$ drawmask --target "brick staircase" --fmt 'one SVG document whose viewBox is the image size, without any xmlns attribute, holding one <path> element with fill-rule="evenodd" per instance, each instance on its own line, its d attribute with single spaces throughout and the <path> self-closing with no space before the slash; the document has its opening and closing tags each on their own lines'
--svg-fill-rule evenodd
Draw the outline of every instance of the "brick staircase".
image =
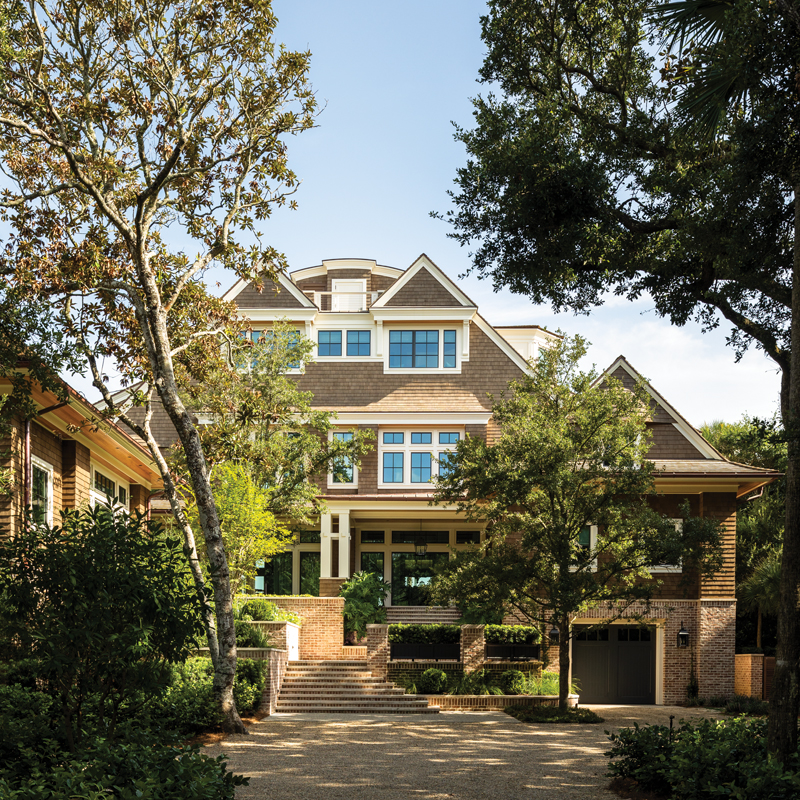
<svg viewBox="0 0 800 800">
<path fill-rule="evenodd" d="M 306 660 L 289 662 L 278 697 L 276 711 L 280 713 L 369 713 L 392 714 L 430 714 L 439 712 L 438 706 L 429 706 L 427 700 L 413 695 L 406 695 L 403 690 L 380 678 L 374 678 L 364 661 L 317 661 Z"/>
<path fill-rule="evenodd" d="M 386 608 L 388 623 L 439 624 L 455 624 L 461 617 L 461 612 L 456 607 L 424 606 L 390 606 Z"/>
</svg>

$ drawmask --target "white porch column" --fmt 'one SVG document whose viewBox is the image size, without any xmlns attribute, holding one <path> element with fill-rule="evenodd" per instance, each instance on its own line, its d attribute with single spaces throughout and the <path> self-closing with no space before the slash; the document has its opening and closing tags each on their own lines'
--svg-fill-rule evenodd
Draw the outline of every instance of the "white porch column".
<svg viewBox="0 0 800 800">
<path fill-rule="evenodd" d="M 339 526 L 339 542 L 338 577 L 343 578 L 351 578 L 349 566 L 350 568 L 350 515 L 349 510 L 346 511 L 340 511 L 338 516 Z"/>
<path fill-rule="evenodd" d="M 331 572 L 332 560 L 331 556 L 332 540 L 332 515 L 329 513 L 323 513 L 320 518 L 320 578 L 332 578 Z"/>
</svg>

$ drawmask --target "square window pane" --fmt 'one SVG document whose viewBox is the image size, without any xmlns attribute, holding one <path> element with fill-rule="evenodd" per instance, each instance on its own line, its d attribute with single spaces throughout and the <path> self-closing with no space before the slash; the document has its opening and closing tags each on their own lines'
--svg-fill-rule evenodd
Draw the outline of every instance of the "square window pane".
<svg viewBox="0 0 800 800">
<path fill-rule="evenodd" d="M 404 453 L 383 453 L 383 483 L 403 483 L 403 463 Z"/>
<path fill-rule="evenodd" d="M 457 443 L 460 439 L 460 434 L 457 432 L 439 432 L 439 444 L 453 444 Z"/>
<path fill-rule="evenodd" d="M 347 356 L 370 356 L 371 335 L 371 331 L 347 331 Z"/>
<path fill-rule="evenodd" d="M 411 483 L 425 483 L 430 481 L 431 477 L 431 453 L 411 453 Z"/>
<path fill-rule="evenodd" d="M 420 432 L 416 433 L 411 433 L 411 444 L 428 444 L 432 443 L 432 434 L 428 432 Z"/>
<path fill-rule="evenodd" d="M 438 469 L 438 474 L 443 477 L 449 473 L 450 469 L 450 463 L 451 451 L 446 451 L 444 452 L 439 452 L 438 457 L 439 462 Z"/>
<path fill-rule="evenodd" d="M 581 548 L 585 549 L 589 549 L 591 545 L 591 534 L 589 526 L 584 526 L 581 530 L 578 537 L 578 544 Z"/>
<path fill-rule="evenodd" d="M 341 356 L 342 352 L 342 331 L 318 331 L 318 356 Z"/>
<path fill-rule="evenodd" d="M 404 444 L 404 433 L 400 432 L 383 432 L 383 444 Z"/>
</svg>

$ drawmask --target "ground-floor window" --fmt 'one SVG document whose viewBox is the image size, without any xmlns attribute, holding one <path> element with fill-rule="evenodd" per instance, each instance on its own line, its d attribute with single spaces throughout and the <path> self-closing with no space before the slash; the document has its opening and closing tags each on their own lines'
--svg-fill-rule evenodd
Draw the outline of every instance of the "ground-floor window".
<svg viewBox="0 0 800 800">
<path fill-rule="evenodd" d="M 362 551 L 361 556 L 360 568 L 362 572 L 366 572 L 377 573 L 382 579 L 384 576 L 384 552 L 366 552 Z"/>
<path fill-rule="evenodd" d="M 271 595 L 285 595 L 302 594 L 319 596 L 320 563 L 321 559 L 319 550 L 304 550 L 296 548 L 277 554 L 267 561 L 259 561 L 253 587 L 256 593 Z"/>
<path fill-rule="evenodd" d="M 430 586 L 436 566 L 449 558 L 449 554 L 445 552 L 429 552 L 422 556 L 407 552 L 393 552 L 391 556 L 392 560 L 392 604 L 399 606 L 416 606 L 429 605 L 431 601 L 429 596 Z"/>
<path fill-rule="evenodd" d="M 299 591 L 300 594 L 319 595 L 320 564 L 321 558 L 320 552 L 299 552 L 299 559 L 300 582 Z"/>
</svg>

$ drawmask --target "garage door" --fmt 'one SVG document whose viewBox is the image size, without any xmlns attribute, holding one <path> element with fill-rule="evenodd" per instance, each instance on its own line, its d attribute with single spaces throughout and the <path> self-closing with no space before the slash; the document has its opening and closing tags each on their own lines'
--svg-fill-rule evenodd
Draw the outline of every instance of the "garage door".
<svg viewBox="0 0 800 800">
<path fill-rule="evenodd" d="M 579 686 L 580 703 L 651 704 L 655 703 L 655 628 L 613 625 L 602 629 L 589 630 L 589 626 L 575 626 L 572 649 L 573 679 Z"/>
</svg>

